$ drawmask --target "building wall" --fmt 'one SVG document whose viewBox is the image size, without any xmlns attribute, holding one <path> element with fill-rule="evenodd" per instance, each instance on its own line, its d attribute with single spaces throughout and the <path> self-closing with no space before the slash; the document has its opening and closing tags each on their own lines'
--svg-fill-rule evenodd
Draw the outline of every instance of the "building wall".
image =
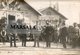
<svg viewBox="0 0 80 55">
<path fill-rule="evenodd" d="M 59 21 L 61 18 L 61 24 L 63 21 L 62 17 L 59 16 L 61 15 L 59 15 L 50 8 L 48 8 L 40 12 L 44 15 L 40 17 L 40 20 L 46 20 L 44 21 L 49 20 L 53 20 L 49 23 L 51 23 L 51 25 L 56 26 L 54 25 L 59 25 Z M 41 23 L 40 21 L 41 25 L 46 22 L 43 21 Z M 43 18 L 43 16 L 44 16 L 44 17 Z"/>
<path fill-rule="evenodd" d="M 33 9 L 32 10 L 30 6 L 27 5 L 26 3 L 20 3 L 19 6 L 16 7 L 14 9 L 16 12 L 13 11 L 10 14 L 12 14 L 13 13 L 13 15 L 15 15 L 16 16 L 16 21 L 17 19 L 23 19 L 24 18 L 24 22 L 26 22 L 26 24 L 29 24 L 29 25 L 35 25 L 37 20 L 38 20 L 38 17 L 39 15 Z M 18 10 L 18 9 L 20 9 Z M 19 11 L 19 10 L 21 10 Z M 14 12 L 14 13 L 13 12 Z"/>
</svg>

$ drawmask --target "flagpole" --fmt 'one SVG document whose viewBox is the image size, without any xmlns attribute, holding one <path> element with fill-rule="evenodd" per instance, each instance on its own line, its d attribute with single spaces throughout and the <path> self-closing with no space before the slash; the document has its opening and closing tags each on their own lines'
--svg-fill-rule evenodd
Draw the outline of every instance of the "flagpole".
<svg viewBox="0 0 80 55">
<path fill-rule="evenodd" d="M 49 2 L 49 6 L 50 8 L 52 4 L 51 3 L 52 0 L 50 0 Z"/>
<path fill-rule="evenodd" d="M 7 10 L 6 10 L 6 14 L 7 22 L 6 30 L 8 27 L 9 22 L 8 17 L 8 13 L 9 11 L 7 11 L 8 10 L 9 10 L 9 1 L 7 0 L 6 0 Z"/>
<path fill-rule="evenodd" d="M 59 11 L 59 5 L 58 0 L 57 0 L 56 5 L 56 10 Z"/>
</svg>

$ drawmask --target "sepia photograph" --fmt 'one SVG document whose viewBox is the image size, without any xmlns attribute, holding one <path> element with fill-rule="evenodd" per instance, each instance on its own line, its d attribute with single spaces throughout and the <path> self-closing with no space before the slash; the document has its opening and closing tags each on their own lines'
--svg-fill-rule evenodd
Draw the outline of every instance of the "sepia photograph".
<svg viewBox="0 0 80 55">
<path fill-rule="evenodd" d="M 0 0 L 0 55 L 80 55 L 80 0 Z"/>
</svg>

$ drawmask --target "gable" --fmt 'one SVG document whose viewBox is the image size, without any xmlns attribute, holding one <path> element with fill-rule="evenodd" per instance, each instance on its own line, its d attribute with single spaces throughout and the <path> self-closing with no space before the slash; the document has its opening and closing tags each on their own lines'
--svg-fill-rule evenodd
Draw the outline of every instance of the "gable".
<svg viewBox="0 0 80 55">
<path fill-rule="evenodd" d="M 18 2 L 14 1 L 10 4 L 9 5 L 10 8 L 14 8 L 15 10 L 27 12 L 28 11 L 32 12 L 37 15 L 41 15 L 39 12 L 32 7 L 26 2 L 25 1 L 21 2 Z"/>
<path fill-rule="evenodd" d="M 3 9 L 5 4 L 1 2 L 0 5 L 0 9 Z"/>
<path fill-rule="evenodd" d="M 64 19 L 67 20 L 67 18 L 57 11 L 53 8 L 51 7 L 49 7 L 41 11 L 40 12 L 44 15 L 55 15 L 59 16 Z"/>
<path fill-rule="evenodd" d="M 58 14 L 51 9 L 52 8 L 48 8 L 40 12 L 44 15 L 56 15 Z"/>
</svg>

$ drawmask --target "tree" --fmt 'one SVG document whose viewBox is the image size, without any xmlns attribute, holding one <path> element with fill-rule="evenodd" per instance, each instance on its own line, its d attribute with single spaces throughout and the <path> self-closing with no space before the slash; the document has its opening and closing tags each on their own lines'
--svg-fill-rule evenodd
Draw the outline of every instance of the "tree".
<svg viewBox="0 0 80 55">
<path fill-rule="evenodd" d="M 5 26 L 6 17 L 2 17 L 0 20 L 0 33 L 1 31 Z"/>
<path fill-rule="evenodd" d="M 0 33 L 2 31 L 5 26 L 5 23 L 6 17 L 2 17 L 0 20 Z M 0 34 L 0 40 L 1 42 L 1 38 L 2 38 Z"/>
</svg>

